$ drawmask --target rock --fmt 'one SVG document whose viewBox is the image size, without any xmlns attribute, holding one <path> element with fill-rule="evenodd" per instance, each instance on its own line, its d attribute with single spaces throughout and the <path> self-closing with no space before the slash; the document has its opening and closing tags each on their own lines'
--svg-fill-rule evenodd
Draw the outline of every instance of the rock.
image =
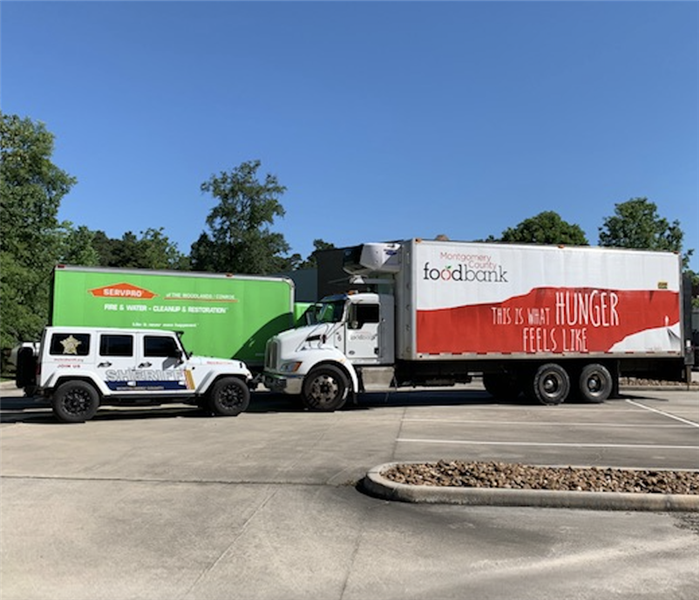
<svg viewBox="0 0 699 600">
<path fill-rule="evenodd" d="M 699 472 L 676 470 L 672 471 L 605 468 L 543 467 L 497 462 L 442 461 L 435 463 L 414 463 L 398 464 L 383 472 L 382 476 L 394 482 L 415 485 L 547 490 L 679 494 L 699 494 Z"/>
</svg>

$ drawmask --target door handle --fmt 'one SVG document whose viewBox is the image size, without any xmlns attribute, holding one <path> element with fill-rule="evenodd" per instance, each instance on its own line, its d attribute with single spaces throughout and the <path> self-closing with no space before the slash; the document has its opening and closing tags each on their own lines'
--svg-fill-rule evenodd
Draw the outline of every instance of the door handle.
<svg viewBox="0 0 699 600">
<path fill-rule="evenodd" d="M 106 368 L 111 366 L 113 364 L 110 362 L 103 362 L 98 364 L 98 368 Z"/>
<path fill-rule="evenodd" d="M 138 365 L 138 368 L 147 368 L 152 366 L 152 363 L 148 362 L 143 362 Z"/>
</svg>

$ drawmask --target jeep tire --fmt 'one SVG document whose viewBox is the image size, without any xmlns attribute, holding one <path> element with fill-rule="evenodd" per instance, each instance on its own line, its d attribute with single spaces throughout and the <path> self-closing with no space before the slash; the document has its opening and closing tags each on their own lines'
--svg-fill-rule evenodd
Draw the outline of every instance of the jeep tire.
<svg viewBox="0 0 699 600">
<path fill-rule="evenodd" d="M 236 416 L 243 412 L 248 408 L 250 399 L 250 391 L 246 383 L 237 377 L 229 376 L 219 380 L 214 384 L 209 396 L 209 409 L 213 414 L 221 416 Z"/>
<path fill-rule="evenodd" d="M 80 423 L 91 419 L 97 412 L 99 405 L 99 396 L 95 388 L 90 384 L 84 381 L 77 380 L 63 383 L 54 392 L 52 398 L 52 406 L 55 416 L 60 420 L 67 423 Z"/>
</svg>

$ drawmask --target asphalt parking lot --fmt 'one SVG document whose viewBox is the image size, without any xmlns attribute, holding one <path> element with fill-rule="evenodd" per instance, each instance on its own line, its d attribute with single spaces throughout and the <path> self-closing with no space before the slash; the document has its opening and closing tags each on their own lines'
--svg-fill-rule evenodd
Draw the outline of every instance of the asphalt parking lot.
<svg viewBox="0 0 699 600">
<path fill-rule="evenodd" d="M 0 395 L 1 506 L 2 528 L 0 597 L 4 600 L 249 599 L 470 598 L 487 599 L 608 598 L 623 599 L 664 598 L 696 600 L 699 587 L 699 514 L 401 504 L 369 497 L 356 489 L 356 482 L 373 466 L 388 462 L 448 459 L 497 460 L 535 464 L 684 469 L 699 469 L 699 393 L 693 391 L 624 390 L 624 397 L 599 405 L 569 403 L 554 408 L 520 402 L 494 403 L 476 384 L 455 390 L 391 392 L 377 391 L 364 395 L 359 407 L 331 414 L 299 412 L 283 397 L 260 393 L 250 411 L 236 418 L 210 418 L 187 406 L 101 410 L 93 421 L 79 425 L 58 424 L 47 409 L 4 389 Z"/>
</svg>

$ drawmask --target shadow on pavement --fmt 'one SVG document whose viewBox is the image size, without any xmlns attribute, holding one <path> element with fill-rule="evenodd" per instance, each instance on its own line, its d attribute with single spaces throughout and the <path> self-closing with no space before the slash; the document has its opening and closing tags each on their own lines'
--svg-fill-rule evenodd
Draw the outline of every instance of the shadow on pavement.
<svg viewBox="0 0 699 600">
<path fill-rule="evenodd" d="M 166 404 L 166 405 L 103 406 L 91 421 L 135 420 L 175 418 L 212 418 L 209 414 L 194 406 L 178 404 Z M 1 397 L 0 402 L 0 423 L 57 424 L 65 425 L 69 424 L 59 422 L 53 414 L 50 404 L 46 400 L 23 397 Z"/>
<path fill-rule="evenodd" d="M 348 403 L 343 411 L 363 411 L 393 408 L 427 406 L 473 406 L 492 405 L 546 407 L 521 395 L 515 398 L 496 400 L 483 390 L 466 389 L 412 390 L 371 391 L 360 394 L 356 404 Z M 194 406 L 179 404 L 166 404 L 162 405 L 102 406 L 92 421 L 185 418 L 216 418 Z M 58 424 L 48 402 L 40 398 L 0 396 L 0 423 Z M 257 391 L 252 394 L 250 406 L 246 412 L 256 414 L 295 413 L 305 412 L 299 398 L 275 392 Z M 571 396 L 565 404 L 595 406 Z M 627 398 L 642 399 L 645 395 L 639 394 L 629 395 L 623 394 L 618 398 L 607 402 Z"/>
<path fill-rule="evenodd" d="M 414 390 L 408 389 L 381 391 L 371 391 L 359 394 L 357 404 L 348 403 L 342 410 L 347 411 L 372 410 L 384 408 L 392 408 L 426 406 L 459 406 L 494 405 L 521 406 L 544 406 L 537 402 L 533 402 L 523 395 L 509 399 L 497 400 L 484 390 L 474 389 L 447 389 L 431 390 L 422 388 Z M 301 405 L 299 399 L 279 393 L 267 392 L 254 392 L 248 412 L 261 413 L 299 412 L 306 410 Z M 588 404 L 571 397 L 565 404 Z"/>
</svg>

